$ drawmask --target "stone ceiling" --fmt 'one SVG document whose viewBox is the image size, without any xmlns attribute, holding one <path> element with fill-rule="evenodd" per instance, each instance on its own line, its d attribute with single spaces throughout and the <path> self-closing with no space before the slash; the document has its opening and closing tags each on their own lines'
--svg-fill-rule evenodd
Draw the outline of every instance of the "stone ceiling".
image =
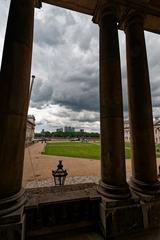
<svg viewBox="0 0 160 240">
<path fill-rule="evenodd" d="M 139 10 L 140 11 L 145 14 L 145 21 L 144 26 L 145 30 L 146 30 L 160 34 L 160 0 L 113 0 L 118 6 L 119 7 L 120 15 L 127 12 L 130 8 L 134 8 Z M 42 0 L 42 2 L 57 6 L 64 8 L 93 16 L 96 9 L 97 4 L 102 3 L 100 2 L 104 2 L 107 0 Z M 41 6 L 41 0 L 35 0 L 38 8 Z"/>
</svg>

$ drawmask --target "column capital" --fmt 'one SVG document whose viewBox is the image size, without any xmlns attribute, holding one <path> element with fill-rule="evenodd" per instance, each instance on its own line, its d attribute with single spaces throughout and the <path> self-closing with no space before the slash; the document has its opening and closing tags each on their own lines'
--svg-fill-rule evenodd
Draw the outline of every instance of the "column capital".
<svg viewBox="0 0 160 240">
<path fill-rule="evenodd" d="M 105 1 L 103 0 L 99 0 L 95 9 L 95 10 L 92 21 L 97 24 L 100 24 L 102 18 L 107 15 L 113 15 L 117 16 L 117 7 L 115 1 L 111 1 L 109 0 Z"/>
<path fill-rule="evenodd" d="M 42 6 L 42 0 L 34 0 L 34 4 L 35 8 L 41 8 Z"/>
<path fill-rule="evenodd" d="M 143 25 L 144 24 L 144 20 L 145 16 L 143 13 L 138 11 L 134 9 L 126 9 L 122 15 L 120 21 L 120 25 L 122 25 L 125 33 L 126 28 L 129 26 L 134 23 L 138 23 Z"/>
</svg>

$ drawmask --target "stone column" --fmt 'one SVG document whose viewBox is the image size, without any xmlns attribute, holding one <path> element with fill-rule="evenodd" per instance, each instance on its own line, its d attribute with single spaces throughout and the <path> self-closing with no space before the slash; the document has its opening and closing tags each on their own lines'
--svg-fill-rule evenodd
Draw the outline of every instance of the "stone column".
<svg viewBox="0 0 160 240">
<path fill-rule="evenodd" d="M 0 92 L 0 136 L 0 217 L 4 216 L 9 213 L 19 208 L 24 202 L 24 192 L 21 187 L 22 183 L 24 153 L 24 149 L 26 126 L 26 122 L 28 107 L 28 105 L 31 65 L 32 49 L 33 33 L 34 11 L 34 0 L 11 0 L 8 20 L 5 39 L 2 61 L 0 76 L 0 85 L 1 83 Z"/>
<path fill-rule="evenodd" d="M 126 20 L 125 25 L 126 40 L 127 60 L 128 81 L 129 103 L 129 107 L 130 127 L 131 131 L 132 151 L 132 171 L 131 186 L 135 191 L 144 193 L 149 194 L 155 193 L 155 191 L 159 190 L 159 184 L 157 181 L 156 159 L 154 138 L 152 109 L 149 76 L 147 58 L 145 40 L 144 36 L 143 21 L 143 16 L 135 12 L 131 12 Z"/>
<path fill-rule="evenodd" d="M 120 59 L 119 47 L 118 34 L 117 24 L 116 9 L 109 5 L 101 8 L 98 13 L 98 18 L 93 20 L 98 22 L 100 29 L 100 113 L 101 135 L 101 180 L 99 185 L 98 190 L 101 194 L 108 198 L 119 199 L 124 199 L 129 197 L 129 191 L 128 186 L 126 182 L 125 163 L 125 149 L 124 142 L 123 119 L 122 92 L 121 78 Z"/>
</svg>

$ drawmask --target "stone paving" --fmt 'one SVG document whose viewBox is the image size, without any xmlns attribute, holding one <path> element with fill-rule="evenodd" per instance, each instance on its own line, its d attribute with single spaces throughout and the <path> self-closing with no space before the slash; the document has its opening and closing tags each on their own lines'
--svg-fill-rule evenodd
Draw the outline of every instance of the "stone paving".
<svg viewBox="0 0 160 240">
<path fill-rule="evenodd" d="M 94 183 L 98 184 L 98 183 L 100 179 L 100 177 L 98 176 L 78 176 L 74 177 L 67 177 L 65 183 L 65 185 L 77 184 L 82 183 Z M 31 181 L 26 184 L 25 188 L 31 188 L 44 187 L 48 187 L 56 185 L 54 183 L 54 179 L 52 178 L 47 178 L 49 179 L 41 180 L 37 180 Z"/>
<path fill-rule="evenodd" d="M 65 185 L 77 184 L 82 183 L 94 183 L 98 184 L 98 183 L 100 179 L 100 177 L 98 176 L 78 176 L 74 177 L 67 177 L 65 183 Z M 28 188 L 47 187 L 53 186 L 55 185 L 54 183 L 54 179 L 52 178 L 48 178 L 44 180 L 36 180 L 28 182 L 25 187 L 25 188 L 29 189 Z M 127 178 L 128 180 L 131 175 L 131 172 L 128 172 L 127 174 Z"/>
</svg>

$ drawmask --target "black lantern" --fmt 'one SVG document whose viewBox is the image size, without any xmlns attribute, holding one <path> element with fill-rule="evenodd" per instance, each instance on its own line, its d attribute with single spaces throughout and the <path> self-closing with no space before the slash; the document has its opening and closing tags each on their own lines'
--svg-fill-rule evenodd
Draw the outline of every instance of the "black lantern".
<svg viewBox="0 0 160 240">
<path fill-rule="evenodd" d="M 63 170 L 62 160 L 59 160 L 59 165 L 58 163 L 57 168 L 56 170 L 52 170 L 52 174 L 54 178 L 55 185 L 64 185 L 66 177 L 68 174 L 66 170 L 64 168 Z"/>
</svg>

